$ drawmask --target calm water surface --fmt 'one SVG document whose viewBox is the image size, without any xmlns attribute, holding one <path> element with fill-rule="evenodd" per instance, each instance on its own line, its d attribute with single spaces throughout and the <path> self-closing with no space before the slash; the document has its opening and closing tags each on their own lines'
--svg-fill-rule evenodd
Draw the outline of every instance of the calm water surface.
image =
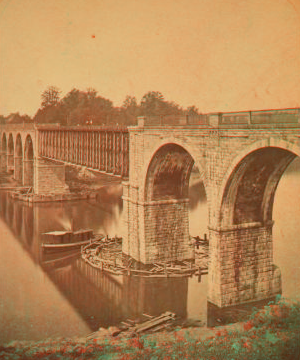
<svg viewBox="0 0 300 360">
<path fill-rule="evenodd" d="M 100 193 L 96 200 L 33 205 L 11 200 L 6 192 L 0 192 L 0 269 L 1 273 L 0 292 L 0 343 L 5 343 L 11 340 L 38 340 L 49 337 L 66 336 L 83 336 L 102 327 L 115 325 L 128 318 L 135 319 L 144 313 L 156 315 L 168 310 L 184 318 L 200 319 L 204 324 L 206 320 L 207 292 L 207 277 L 202 277 L 202 282 L 198 283 L 197 278 L 160 279 L 114 276 L 99 272 L 86 265 L 80 258 L 45 269 L 41 266 L 44 260 L 40 252 L 41 234 L 48 231 L 69 229 L 73 218 L 75 229 L 92 228 L 95 233 L 103 233 L 111 236 L 122 235 L 122 204 L 119 187 L 112 187 L 109 192 Z M 274 207 L 274 263 L 281 268 L 283 283 L 283 295 L 300 299 L 300 273 L 298 256 L 300 249 L 300 161 L 296 160 L 285 173 L 277 190 Z M 200 184 L 190 187 L 190 235 L 203 235 L 207 230 L 207 207 L 205 193 Z"/>
</svg>

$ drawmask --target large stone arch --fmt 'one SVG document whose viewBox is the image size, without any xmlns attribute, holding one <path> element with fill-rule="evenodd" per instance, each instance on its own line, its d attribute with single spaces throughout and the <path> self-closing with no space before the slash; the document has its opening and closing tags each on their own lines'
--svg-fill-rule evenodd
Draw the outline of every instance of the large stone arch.
<svg viewBox="0 0 300 360">
<path fill-rule="evenodd" d="M 7 155 L 7 170 L 9 171 L 14 170 L 14 142 L 13 135 L 14 134 L 10 133 L 8 138 Z"/>
<path fill-rule="evenodd" d="M 24 151 L 24 161 L 23 171 L 24 169 L 23 178 L 23 182 L 24 186 L 33 186 L 34 172 L 34 153 L 33 142 L 31 137 L 28 133 L 25 140 Z"/>
<path fill-rule="evenodd" d="M 268 138 L 253 143 L 242 150 L 232 161 L 219 187 L 219 196 L 214 205 L 216 216 L 210 224 L 210 249 L 214 249 L 210 254 L 210 268 L 209 275 L 210 279 L 209 300 L 221 307 L 245 302 L 271 298 L 281 292 L 281 278 L 280 271 L 273 263 L 272 211 L 275 192 L 280 179 L 286 168 L 295 157 L 300 155 L 299 145 L 284 140 Z"/>
<path fill-rule="evenodd" d="M 281 177 L 290 163 L 296 156 L 300 156 L 300 147 L 296 144 L 280 139 L 275 139 L 271 138 L 259 141 L 244 149 L 239 155 L 235 157 L 228 169 L 220 187 L 219 196 L 216 206 L 220 208 L 219 219 L 219 224 L 222 228 L 228 226 L 236 225 L 242 223 L 251 223 L 255 222 L 266 223 L 272 221 L 272 211 L 275 192 Z"/>
<path fill-rule="evenodd" d="M 7 170 L 7 139 L 6 134 L 4 131 L 1 138 L 1 156 L 0 171 L 2 172 L 6 172 Z"/>
<path fill-rule="evenodd" d="M 15 168 L 14 177 L 19 183 L 23 184 L 23 152 L 22 139 L 20 133 L 18 133 L 16 137 L 15 152 L 15 159 L 14 164 L 15 162 Z"/>
</svg>

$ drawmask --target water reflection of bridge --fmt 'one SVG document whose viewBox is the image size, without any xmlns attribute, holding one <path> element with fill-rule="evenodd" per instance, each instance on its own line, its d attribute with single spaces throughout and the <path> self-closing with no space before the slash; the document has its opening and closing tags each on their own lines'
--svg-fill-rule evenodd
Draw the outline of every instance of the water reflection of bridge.
<svg viewBox="0 0 300 360">
<path fill-rule="evenodd" d="M 83 318 L 87 320 L 91 326 L 92 330 L 96 330 L 99 326 L 106 327 L 119 323 L 123 320 L 129 318 L 139 318 L 141 314 L 146 313 L 153 315 L 157 315 L 167 310 L 172 311 L 182 318 L 185 318 L 187 313 L 187 300 L 188 278 L 164 279 L 153 279 L 140 277 L 118 276 L 113 276 L 107 273 L 102 272 L 89 266 L 82 259 L 78 259 L 71 266 L 51 271 L 48 273 L 50 278 L 77 310 Z"/>
<path fill-rule="evenodd" d="M 157 315 L 167 310 L 175 312 L 178 316 L 185 318 L 187 314 L 187 300 L 188 278 L 170 279 L 161 279 L 113 276 L 93 268 L 80 259 L 67 261 L 63 264 L 56 265 L 45 271 L 56 287 L 89 325 L 94 332 L 99 326 L 106 327 L 118 323 L 127 318 L 137 318 L 143 313 Z M 40 251 L 40 232 L 50 230 L 57 227 L 57 223 L 49 214 L 49 208 L 45 206 L 33 206 L 26 203 L 13 200 L 7 192 L 0 192 L 0 216 L 9 227 L 17 240 L 28 253 L 34 262 L 42 265 L 42 259 Z M 59 210 L 63 212 L 58 204 L 51 204 Z"/>
</svg>

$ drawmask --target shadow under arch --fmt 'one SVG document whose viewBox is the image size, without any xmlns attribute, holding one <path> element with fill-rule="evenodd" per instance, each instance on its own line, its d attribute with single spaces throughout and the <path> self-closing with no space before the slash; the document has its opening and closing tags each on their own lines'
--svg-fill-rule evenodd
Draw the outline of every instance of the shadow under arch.
<svg viewBox="0 0 300 360">
<path fill-rule="evenodd" d="M 183 199 L 188 197 L 188 188 L 190 175 L 194 164 L 194 160 L 190 154 L 185 149 L 178 145 L 172 143 L 164 145 L 157 150 L 152 158 L 147 171 L 145 191 L 145 197 L 146 201 L 172 199 Z"/>
<path fill-rule="evenodd" d="M 6 133 L 4 133 L 2 134 L 1 143 L 1 149 L 2 153 L 1 160 L 1 171 L 7 172 L 7 140 Z"/>
<path fill-rule="evenodd" d="M 10 133 L 9 136 L 8 140 L 7 155 L 7 170 L 9 171 L 14 170 L 14 142 L 12 133 Z"/>
<path fill-rule="evenodd" d="M 21 183 L 23 182 L 23 152 L 21 135 L 19 133 L 16 138 L 15 153 L 15 175 L 14 173 L 15 180 L 16 180 Z"/>
<path fill-rule="evenodd" d="M 220 217 L 221 226 L 228 226 L 256 222 L 264 224 L 272 221 L 272 214 L 275 192 L 281 177 L 288 166 L 297 155 L 289 150 L 273 146 L 269 146 L 253 150 L 240 160 L 233 170 L 225 186 L 222 199 Z"/>
</svg>

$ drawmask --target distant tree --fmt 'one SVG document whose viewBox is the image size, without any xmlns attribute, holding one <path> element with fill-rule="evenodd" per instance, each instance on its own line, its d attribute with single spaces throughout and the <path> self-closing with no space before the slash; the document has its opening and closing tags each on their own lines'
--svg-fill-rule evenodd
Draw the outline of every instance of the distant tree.
<svg viewBox="0 0 300 360">
<path fill-rule="evenodd" d="M 97 95 L 98 92 L 94 89 L 92 88 L 88 88 L 86 93 L 87 95 L 88 100 L 91 101 L 95 99 Z"/>
<path fill-rule="evenodd" d="M 151 91 L 149 92 L 148 92 L 142 97 L 140 106 L 141 114 L 146 115 L 161 115 L 162 110 L 164 101 L 164 97 L 163 96 L 160 92 L 155 91 Z"/>
<path fill-rule="evenodd" d="M 42 98 L 41 107 L 44 108 L 48 106 L 58 105 L 56 104 L 58 104 L 60 100 L 60 96 L 61 92 L 57 87 L 53 86 L 50 86 L 42 93 L 41 98 Z"/>
<path fill-rule="evenodd" d="M 199 111 L 197 107 L 193 105 L 194 106 L 189 106 L 186 111 L 186 114 L 189 115 L 194 116 L 199 115 Z"/>
<path fill-rule="evenodd" d="M 124 101 L 123 102 L 122 108 L 123 106 L 123 108 L 128 109 L 136 108 L 138 107 L 136 98 L 133 96 L 127 95 Z"/>
<path fill-rule="evenodd" d="M 136 119 L 138 115 L 139 111 L 139 106 L 138 106 L 136 98 L 133 96 L 127 95 L 123 103 L 121 108 L 119 108 L 119 114 L 120 118 L 118 122 L 119 123 L 127 125 L 132 125 L 136 124 Z"/>
<path fill-rule="evenodd" d="M 6 122 L 6 118 L 2 115 L 0 115 L 0 124 L 5 124 Z"/>
<path fill-rule="evenodd" d="M 6 123 L 12 124 L 23 123 L 27 123 L 32 122 L 32 120 L 29 116 L 25 114 L 26 115 L 20 115 L 19 112 L 15 112 L 17 113 L 12 113 L 6 117 Z"/>
<path fill-rule="evenodd" d="M 85 91 L 81 91 L 77 89 L 72 89 L 61 101 L 61 103 L 64 107 L 67 119 L 67 123 L 70 125 L 74 125 L 81 124 L 79 125 L 96 124 L 105 124 L 111 121 L 111 115 L 113 111 L 113 103 L 109 100 L 97 95 L 97 90 L 90 88 Z"/>
<path fill-rule="evenodd" d="M 140 114 L 143 115 L 155 115 L 159 116 L 168 115 L 178 115 L 183 113 L 182 109 L 175 103 L 166 101 L 161 93 L 156 91 L 150 91 L 145 94 L 141 100 L 140 110 Z"/>
<path fill-rule="evenodd" d="M 46 123 L 55 123 L 66 124 L 66 118 L 67 120 L 66 114 L 63 107 L 59 104 L 57 105 L 50 105 L 46 107 L 42 107 L 38 110 L 33 119 L 34 122 L 37 123 L 41 124 Z"/>
</svg>

